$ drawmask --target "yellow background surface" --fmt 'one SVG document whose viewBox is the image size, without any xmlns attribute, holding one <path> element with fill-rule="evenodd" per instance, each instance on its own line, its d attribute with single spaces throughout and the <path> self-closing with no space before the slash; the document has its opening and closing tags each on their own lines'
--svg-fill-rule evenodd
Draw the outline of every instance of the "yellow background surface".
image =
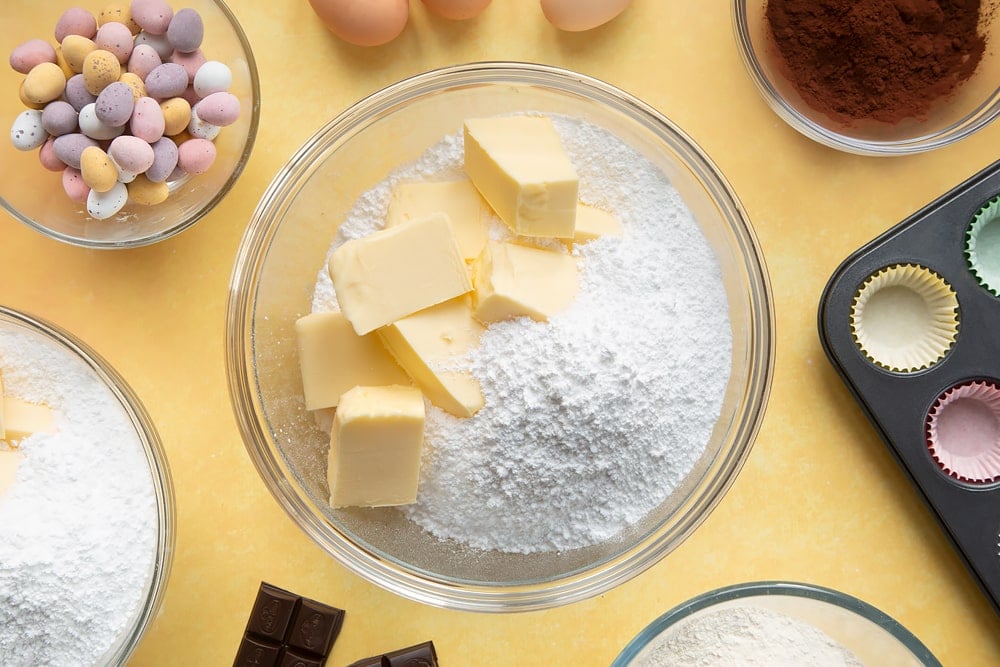
<svg viewBox="0 0 1000 667">
<path fill-rule="evenodd" d="M 433 638 L 442 665 L 607 665 L 635 634 L 658 615 L 692 596 L 723 585 L 763 579 L 798 580 L 838 589 L 877 606 L 909 628 L 947 666 L 1000 665 L 1000 620 L 824 356 L 817 333 L 816 314 L 822 288 L 839 263 L 861 245 L 998 158 L 1000 123 L 948 148 L 907 158 L 881 159 L 841 154 L 802 137 L 771 112 L 754 89 L 738 57 L 727 2 L 639 0 L 616 21 L 585 34 L 560 33 L 546 22 L 536 0 L 497 0 L 476 20 L 452 22 L 429 15 L 419 1 L 411 0 L 411 21 L 401 37 L 384 47 L 362 48 L 344 44 L 324 29 L 305 0 L 233 0 L 230 4 L 253 45 L 261 80 L 262 106 L 256 147 L 244 174 L 222 204 L 193 228 L 153 247 L 113 252 L 86 250 L 54 242 L 5 215 L 0 220 L 0 303 L 47 319 L 75 333 L 112 363 L 140 396 L 156 423 L 169 457 L 177 499 L 178 539 L 164 604 L 131 663 L 135 665 L 230 665 L 261 579 L 348 610 L 329 664 L 338 667 L 366 656 Z M 497 59 L 533 61 L 571 68 L 614 84 L 650 103 L 688 132 L 719 166 L 750 214 L 769 268 L 775 303 L 777 355 L 770 403 L 758 439 L 736 484 L 693 536 L 653 568 L 604 595 L 560 608 L 511 616 L 440 610 L 403 599 L 361 580 L 315 546 L 278 507 L 249 460 L 232 415 L 224 368 L 224 311 L 233 259 L 251 213 L 269 182 L 293 151 L 322 124 L 367 94 L 399 79 L 432 68 L 469 61 Z"/>
</svg>

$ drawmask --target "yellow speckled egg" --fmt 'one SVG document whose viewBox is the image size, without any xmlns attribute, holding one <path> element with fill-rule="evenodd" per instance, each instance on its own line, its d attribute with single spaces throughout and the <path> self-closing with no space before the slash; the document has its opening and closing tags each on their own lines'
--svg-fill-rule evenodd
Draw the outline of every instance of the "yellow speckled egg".
<svg viewBox="0 0 1000 667">
<path fill-rule="evenodd" d="M 61 68 L 56 63 L 43 62 L 32 68 L 24 79 L 23 94 L 25 98 L 34 103 L 39 103 L 43 104 L 59 98 L 65 88 L 66 78 Z"/>
<path fill-rule="evenodd" d="M 152 182 L 144 175 L 140 173 L 131 183 L 127 184 L 127 188 L 129 201 L 137 204 L 149 206 L 156 205 L 166 200 L 169 195 L 169 187 L 166 182 Z"/>
<path fill-rule="evenodd" d="M 56 57 L 56 62 L 63 72 L 64 76 L 68 79 L 78 72 L 74 72 L 70 66 L 63 52 L 61 44 L 57 44 L 55 47 Z"/>
<path fill-rule="evenodd" d="M 24 80 L 21 81 L 19 88 L 19 98 L 23 105 L 31 109 L 39 110 L 44 108 L 45 104 L 41 103 L 34 102 L 28 99 L 25 94 L 24 89 Z"/>
<path fill-rule="evenodd" d="M 141 77 L 136 74 L 128 72 L 123 72 L 119 78 L 119 81 L 127 84 L 132 89 L 134 101 L 136 101 L 142 97 L 146 96 L 146 91 L 144 83 Z"/>
<path fill-rule="evenodd" d="M 84 60 L 82 73 L 84 77 L 85 87 L 93 95 L 97 95 L 108 85 L 117 81 L 121 75 L 121 66 L 116 56 L 109 51 L 98 49 L 89 53 Z"/>
<path fill-rule="evenodd" d="M 557 28 L 567 31 L 583 31 L 592 29 L 610 21 L 621 13 L 631 4 L 631 0 L 540 0 L 542 10 L 547 19 Z"/>
<path fill-rule="evenodd" d="M 87 55 L 96 49 L 95 43 L 91 40 L 80 35 L 71 34 L 66 36 L 61 44 L 61 49 L 64 57 L 71 70 L 75 73 L 82 72 L 84 61 Z"/>
<path fill-rule="evenodd" d="M 190 121 L 191 115 L 191 107 L 189 103 L 186 99 L 179 97 L 175 97 L 166 100 L 159 104 L 164 118 L 164 135 L 172 137 L 178 134 L 186 129 Z"/>
<path fill-rule="evenodd" d="M 400 34 L 407 23 L 409 9 L 408 0 L 309 0 L 311 6 L 325 26 L 336 35 L 347 42 L 362 46 L 374 46 L 384 44 L 392 40 Z"/>
<path fill-rule="evenodd" d="M 97 17 L 98 26 L 102 26 L 106 23 L 114 22 L 118 22 L 127 26 L 133 35 L 137 35 L 141 30 L 140 26 L 133 21 L 131 14 L 131 9 L 129 3 L 120 4 L 116 3 L 112 3 L 103 8 L 99 13 Z"/>
<path fill-rule="evenodd" d="M 490 4 L 491 0 L 423 0 L 424 3 L 431 12 L 452 20 L 461 20 L 473 18 L 482 12 Z"/>
<path fill-rule="evenodd" d="M 93 190 L 100 193 L 107 192 L 114 186 L 118 179 L 118 172 L 107 153 L 97 146 L 89 146 L 81 153 L 81 171 L 84 182 Z"/>
</svg>

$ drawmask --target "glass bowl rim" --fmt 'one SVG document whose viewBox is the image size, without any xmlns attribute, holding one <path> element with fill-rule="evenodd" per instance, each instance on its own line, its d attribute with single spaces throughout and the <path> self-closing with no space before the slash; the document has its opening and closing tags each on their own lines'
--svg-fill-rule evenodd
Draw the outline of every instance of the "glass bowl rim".
<svg viewBox="0 0 1000 667">
<path fill-rule="evenodd" d="M 859 139 L 827 129 L 803 115 L 781 95 L 764 72 L 749 32 L 749 23 L 746 8 L 748 0 L 731 0 L 731 16 L 734 34 L 741 60 L 758 92 L 773 112 L 793 128 L 805 136 L 825 146 L 858 155 L 884 157 L 911 155 L 950 145 L 981 130 L 1000 115 L 1000 84 L 988 98 L 963 118 L 942 129 L 935 132 L 905 139 L 882 141 Z M 760 3 L 767 0 L 753 0 Z"/>
<path fill-rule="evenodd" d="M 256 62 L 248 37 L 235 15 L 223 0 L 208 0 L 219 9 L 233 30 L 246 61 L 250 82 L 250 93 L 252 101 L 250 123 L 243 149 L 231 174 L 212 197 L 186 218 L 158 232 L 134 239 L 103 241 L 84 238 L 58 231 L 47 226 L 42 222 L 29 217 L 8 202 L 6 198 L 0 195 L 0 207 L 15 219 L 45 236 L 73 246 L 99 250 L 114 250 L 136 248 L 151 245 L 175 236 L 188 229 L 211 212 L 231 190 L 243 172 L 250 158 L 256 139 L 260 118 L 260 82 Z"/>
<path fill-rule="evenodd" d="M 149 584 L 131 625 L 107 651 L 111 653 L 102 657 L 111 665 L 124 666 L 136 649 L 161 607 L 172 567 L 177 531 L 174 488 L 165 449 L 151 417 L 139 397 L 114 367 L 94 349 L 63 328 L 47 320 L 8 306 L 0 305 L 0 322 L 22 327 L 40 335 L 72 353 L 96 375 L 124 409 L 141 444 L 149 469 L 157 510 L 157 538 Z"/>
<path fill-rule="evenodd" d="M 659 616 L 642 629 L 623 649 L 612 663 L 611 667 L 627 667 L 640 651 L 667 629 L 683 621 L 691 615 L 724 602 L 754 597 L 771 596 L 799 597 L 814 600 L 844 609 L 880 627 L 891 635 L 927 667 L 941 667 L 941 663 L 917 637 L 898 621 L 871 604 L 844 592 L 814 584 L 791 581 L 773 580 L 758 581 L 733 584 L 699 594 L 681 603 Z"/>
<path fill-rule="evenodd" d="M 548 608 L 596 596 L 649 568 L 689 536 L 719 502 L 742 468 L 761 424 L 770 389 L 774 362 L 774 313 L 771 289 L 763 255 L 748 217 L 731 186 L 702 150 L 676 125 L 646 103 L 609 83 L 559 67 L 516 61 L 479 61 L 429 70 L 398 81 L 356 102 L 322 126 L 290 157 L 264 193 L 249 222 L 234 261 L 226 318 L 226 367 L 231 402 L 243 442 L 265 485 L 292 520 L 315 542 L 341 564 L 368 581 L 410 599 L 439 607 L 474 611 L 505 612 Z M 753 356 L 741 398 L 740 422 L 730 427 L 732 446 L 716 455 L 722 472 L 702 479 L 701 496 L 693 493 L 687 498 L 699 500 L 697 507 L 679 516 L 685 523 L 680 535 L 663 535 L 670 526 L 660 525 L 628 549 L 601 562 L 596 573 L 593 566 L 564 574 L 560 578 L 503 585 L 475 585 L 434 577 L 424 569 L 403 566 L 360 545 L 314 514 L 293 488 L 273 447 L 262 411 L 254 367 L 254 337 L 250 323 L 256 303 L 257 282 L 272 239 L 282 223 L 288 190 L 308 171 L 311 158 L 336 152 L 355 134 L 411 100 L 454 88 L 499 83 L 534 85 L 565 94 L 576 95 L 621 112 L 671 146 L 716 204 L 726 209 L 725 222 L 732 228 L 749 282 L 747 292 L 754 306 L 746 350 Z"/>
</svg>

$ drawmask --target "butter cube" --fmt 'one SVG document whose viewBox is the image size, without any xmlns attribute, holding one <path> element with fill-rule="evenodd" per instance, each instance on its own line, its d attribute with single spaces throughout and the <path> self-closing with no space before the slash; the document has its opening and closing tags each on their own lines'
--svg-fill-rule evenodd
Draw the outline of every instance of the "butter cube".
<svg viewBox="0 0 1000 667">
<path fill-rule="evenodd" d="M 471 285 L 463 258 L 450 221 L 444 213 L 437 213 L 405 224 L 383 229 L 363 238 L 347 241 L 332 253 L 328 268 L 342 312 L 359 336 L 428 307 L 470 291 Z"/>
<path fill-rule="evenodd" d="M 547 321 L 550 316 L 566 308 L 572 301 L 578 290 L 578 274 L 575 260 L 570 255 L 509 243 L 489 242 L 474 265 L 474 278 L 475 290 L 472 297 L 473 315 L 481 322 L 488 323 L 527 315 L 536 321 Z"/>
<path fill-rule="evenodd" d="M 391 506 L 415 502 L 417 492 L 425 415 L 423 396 L 417 388 L 397 386 L 355 387 L 341 396 L 333 425 L 328 464 L 328 480 L 330 488 L 330 504 L 334 507 L 361 506 Z"/>
<path fill-rule="evenodd" d="M 387 213 L 386 226 L 390 227 L 439 212 L 445 213 L 452 224 L 464 259 L 469 262 L 476 258 L 486 243 L 491 215 L 489 207 L 470 180 L 401 183 L 394 189 Z"/>
<path fill-rule="evenodd" d="M 56 429 L 51 409 L 46 405 L 27 402 L 10 396 L 4 396 L 2 400 L 3 425 L 4 439 L 9 442 L 16 442 L 35 433 L 53 433 Z"/>
<path fill-rule="evenodd" d="M 576 212 L 576 225 L 572 241 L 577 244 L 581 244 L 603 236 L 621 236 L 623 232 L 622 226 L 617 217 L 610 213 L 589 205 L 579 203 Z"/>
<path fill-rule="evenodd" d="M 7 450 L 0 448 L 0 498 L 16 482 L 17 470 L 22 456 L 20 452 L 16 450 Z"/>
<path fill-rule="evenodd" d="M 455 366 L 461 357 L 477 346 L 485 327 L 473 318 L 469 299 L 467 295 L 425 309 L 378 330 L 378 334 L 386 347 L 433 404 L 458 417 L 472 417 L 484 404 L 478 381 L 468 373 L 453 369 L 447 370 L 448 365 Z"/>
<path fill-rule="evenodd" d="M 359 337 L 341 312 L 316 312 L 297 319 L 295 327 L 306 408 L 310 410 L 335 407 L 343 393 L 358 385 L 378 385 L 409 384 L 409 377 L 387 352 L 375 332 Z"/>
<path fill-rule="evenodd" d="M 464 126 L 464 169 L 479 191 L 500 217 L 516 234 L 537 237 L 550 237 L 571 239 L 574 235 L 578 188 L 578 176 L 549 117 L 519 115 L 465 120 Z"/>
</svg>

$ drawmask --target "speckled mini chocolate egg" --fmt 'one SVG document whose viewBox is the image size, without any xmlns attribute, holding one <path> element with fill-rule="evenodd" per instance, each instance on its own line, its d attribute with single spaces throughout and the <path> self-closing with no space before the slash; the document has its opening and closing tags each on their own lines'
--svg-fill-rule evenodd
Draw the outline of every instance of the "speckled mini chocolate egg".
<svg viewBox="0 0 1000 667">
<path fill-rule="evenodd" d="M 240 114 L 240 102 L 236 96 L 227 92 L 217 92 L 209 95 L 200 101 L 193 107 L 202 121 L 222 127 L 230 125 L 238 119 Z"/>
<path fill-rule="evenodd" d="M 123 72 L 118 81 L 125 84 L 131 89 L 134 101 L 147 96 L 147 94 L 143 80 L 136 74 L 129 72 Z"/>
<path fill-rule="evenodd" d="M 94 40 L 96 47 L 114 53 L 121 64 L 127 63 L 134 46 L 132 34 L 127 26 L 118 22 L 110 22 L 100 26 Z"/>
<path fill-rule="evenodd" d="M 78 111 L 68 102 L 60 100 L 55 100 L 46 105 L 42 112 L 42 126 L 48 134 L 56 137 L 78 131 Z"/>
<path fill-rule="evenodd" d="M 76 74 L 67 81 L 64 96 L 77 112 L 88 104 L 96 102 L 96 96 L 92 94 L 87 90 L 84 78 L 82 74 Z"/>
<path fill-rule="evenodd" d="M 107 152 L 117 165 L 131 172 L 138 173 L 144 172 L 154 163 L 154 152 L 150 144 L 135 136 L 124 135 L 118 137 L 112 141 Z"/>
<path fill-rule="evenodd" d="M 83 180 L 81 172 L 77 168 L 67 167 L 63 170 L 61 180 L 63 189 L 68 197 L 74 202 L 83 203 L 87 201 L 90 189 Z"/>
<path fill-rule="evenodd" d="M 97 20 L 99 27 L 107 23 L 114 22 L 118 22 L 127 26 L 133 36 L 139 33 L 141 29 L 132 19 L 130 7 L 128 3 L 123 4 L 113 3 L 106 6 L 98 13 Z"/>
<path fill-rule="evenodd" d="M 139 205 L 151 206 L 161 203 L 167 199 L 169 195 L 169 187 L 165 181 L 151 181 L 145 175 L 140 174 L 127 186 L 129 199 L 132 202 Z"/>
<path fill-rule="evenodd" d="M 98 26 L 96 17 L 89 11 L 80 7 L 71 7 L 63 12 L 55 24 L 54 33 L 56 41 L 61 43 L 67 35 L 79 35 L 88 38 L 93 38 L 96 34 Z"/>
<path fill-rule="evenodd" d="M 92 146 L 85 149 L 81 156 L 81 171 L 84 181 L 91 189 L 101 193 L 106 192 L 112 188 L 114 184 L 118 182 L 118 172 L 107 153 L 99 147 Z"/>
<path fill-rule="evenodd" d="M 61 45 L 56 45 L 55 49 L 56 55 L 56 63 L 63 72 L 65 78 L 68 79 L 76 73 L 70 66 L 65 57 Z"/>
<path fill-rule="evenodd" d="M 144 80 L 152 70 L 162 64 L 162 60 L 156 50 L 150 44 L 136 44 L 131 53 L 127 67 L 128 72 L 135 74 Z"/>
<path fill-rule="evenodd" d="M 207 122 L 201 119 L 198 114 L 197 105 L 191 109 L 191 117 L 186 129 L 192 137 L 213 140 L 218 136 L 221 131 L 221 126 L 215 125 Z"/>
<path fill-rule="evenodd" d="M 161 100 L 181 95 L 186 89 L 188 85 L 188 75 L 181 65 L 167 62 L 157 67 L 146 77 L 145 82 L 148 95 Z"/>
<path fill-rule="evenodd" d="M 24 79 L 24 96 L 29 100 L 36 103 L 44 104 L 59 98 L 65 89 L 66 79 L 63 72 L 58 65 L 48 62 L 44 62 L 34 66 Z"/>
<path fill-rule="evenodd" d="M 32 68 L 43 62 L 56 63 L 56 53 L 54 47 L 43 39 L 30 39 L 16 46 L 11 52 L 9 59 L 10 67 L 21 74 L 28 74 Z"/>
<path fill-rule="evenodd" d="M 205 54 L 199 49 L 195 49 L 197 50 L 187 53 L 175 51 L 170 56 L 169 61 L 182 66 L 188 75 L 188 79 L 189 83 L 193 81 L 199 69 L 207 60 Z"/>
<path fill-rule="evenodd" d="M 96 97 L 107 85 L 118 81 L 121 74 L 121 65 L 115 55 L 105 50 L 97 49 L 88 54 L 84 60 L 82 72 L 87 90 Z"/>
<path fill-rule="evenodd" d="M 18 96 L 21 103 L 27 108 L 37 110 L 42 110 L 46 104 L 31 101 L 26 97 L 24 87 L 24 80 L 22 80 L 18 89 Z"/>
<path fill-rule="evenodd" d="M 170 5 L 164 0 L 132 0 L 130 6 L 132 18 L 144 31 L 154 35 L 162 35 L 166 33 L 174 14 Z"/>
<path fill-rule="evenodd" d="M 60 172 L 65 168 L 65 164 L 60 160 L 54 149 L 54 143 L 55 137 L 50 136 L 41 146 L 38 153 L 39 161 L 46 170 L 56 172 Z"/>
<path fill-rule="evenodd" d="M 132 89 L 125 83 L 117 81 L 102 89 L 95 102 L 95 112 L 99 120 L 106 125 L 113 127 L 123 126 L 130 120 L 135 102 Z"/>
<path fill-rule="evenodd" d="M 178 152 L 177 146 L 173 140 L 168 137 L 164 137 L 151 145 L 154 155 L 153 163 L 145 172 L 146 178 L 154 182 L 165 182 L 177 166 Z"/>
<path fill-rule="evenodd" d="M 176 51 L 187 53 L 193 52 L 201 46 L 204 35 L 204 25 L 201 15 L 195 10 L 191 8 L 184 8 L 177 11 L 172 18 L 166 32 L 168 40 Z"/>
<path fill-rule="evenodd" d="M 57 155 L 64 164 L 75 169 L 80 169 L 81 165 L 81 157 L 83 152 L 87 147 L 94 146 L 99 146 L 97 141 L 81 133 L 71 133 L 55 138 L 53 143 L 53 147 Z"/>
<path fill-rule="evenodd" d="M 143 31 L 135 37 L 134 46 L 143 45 L 148 45 L 156 51 L 163 62 L 167 61 L 173 51 L 173 47 L 169 42 L 165 34 L 156 35 Z"/>
<path fill-rule="evenodd" d="M 212 93 L 228 91 L 232 83 L 232 70 L 225 64 L 218 61 L 206 61 L 197 71 L 192 81 L 196 94 L 200 97 L 206 97 Z"/>
<path fill-rule="evenodd" d="M 165 129 L 165 123 L 164 116 L 159 103 L 155 99 L 148 97 L 142 97 L 135 104 L 129 123 L 129 128 L 132 135 L 152 144 L 163 136 Z"/>
<path fill-rule="evenodd" d="M 188 126 L 191 116 L 191 106 L 186 99 L 180 97 L 176 97 L 165 100 L 160 103 L 161 112 L 164 119 L 164 126 L 163 134 L 167 136 L 173 136 L 181 132 Z"/>
<path fill-rule="evenodd" d="M 195 175 L 207 172 L 214 162 L 216 157 L 216 147 L 211 141 L 199 138 L 193 138 L 178 145 L 178 166 L 187 174 Z"/>
<path fill-rule="evenodd" d="M 96 219 L 101 220 L 112 217 L 124 207 L 128 198 L 128 192 L 125 184 L 116 181 L 112 187 L 106 192 L 101 192 L 91 189 L 87 197 L 87 209 L 89 214 Z"/>
<path fill-rule="evenodd" d="M 14 147 L 22 152 L 32 150 L 41 147 L 48 137 L 42 125 L 42 111 L 30 109 L 22 112 L 16 116 L 10 130 L 10 138 Z"/>
<path fill-rule="evenodd" d="M 96 113 L 96 102 L 87 105 L 79 112 L 78 123 L 81 132 L 87 136 L 95 140 L 100 141 L 110 140 L 122 134 L 124 130 L 124 126 L 110 126 L 99 119 Z"/>
<path fill-rule="evenodd" d="M 94 41 L 86 37 L 73 34 L 67 36 L 62 42 L 60 46 L 62 55 L 71 71 L 74 73 L 79 73 L 83 71 L 84 63 L 86 56 L 97 48 Z"/>
</svg>

